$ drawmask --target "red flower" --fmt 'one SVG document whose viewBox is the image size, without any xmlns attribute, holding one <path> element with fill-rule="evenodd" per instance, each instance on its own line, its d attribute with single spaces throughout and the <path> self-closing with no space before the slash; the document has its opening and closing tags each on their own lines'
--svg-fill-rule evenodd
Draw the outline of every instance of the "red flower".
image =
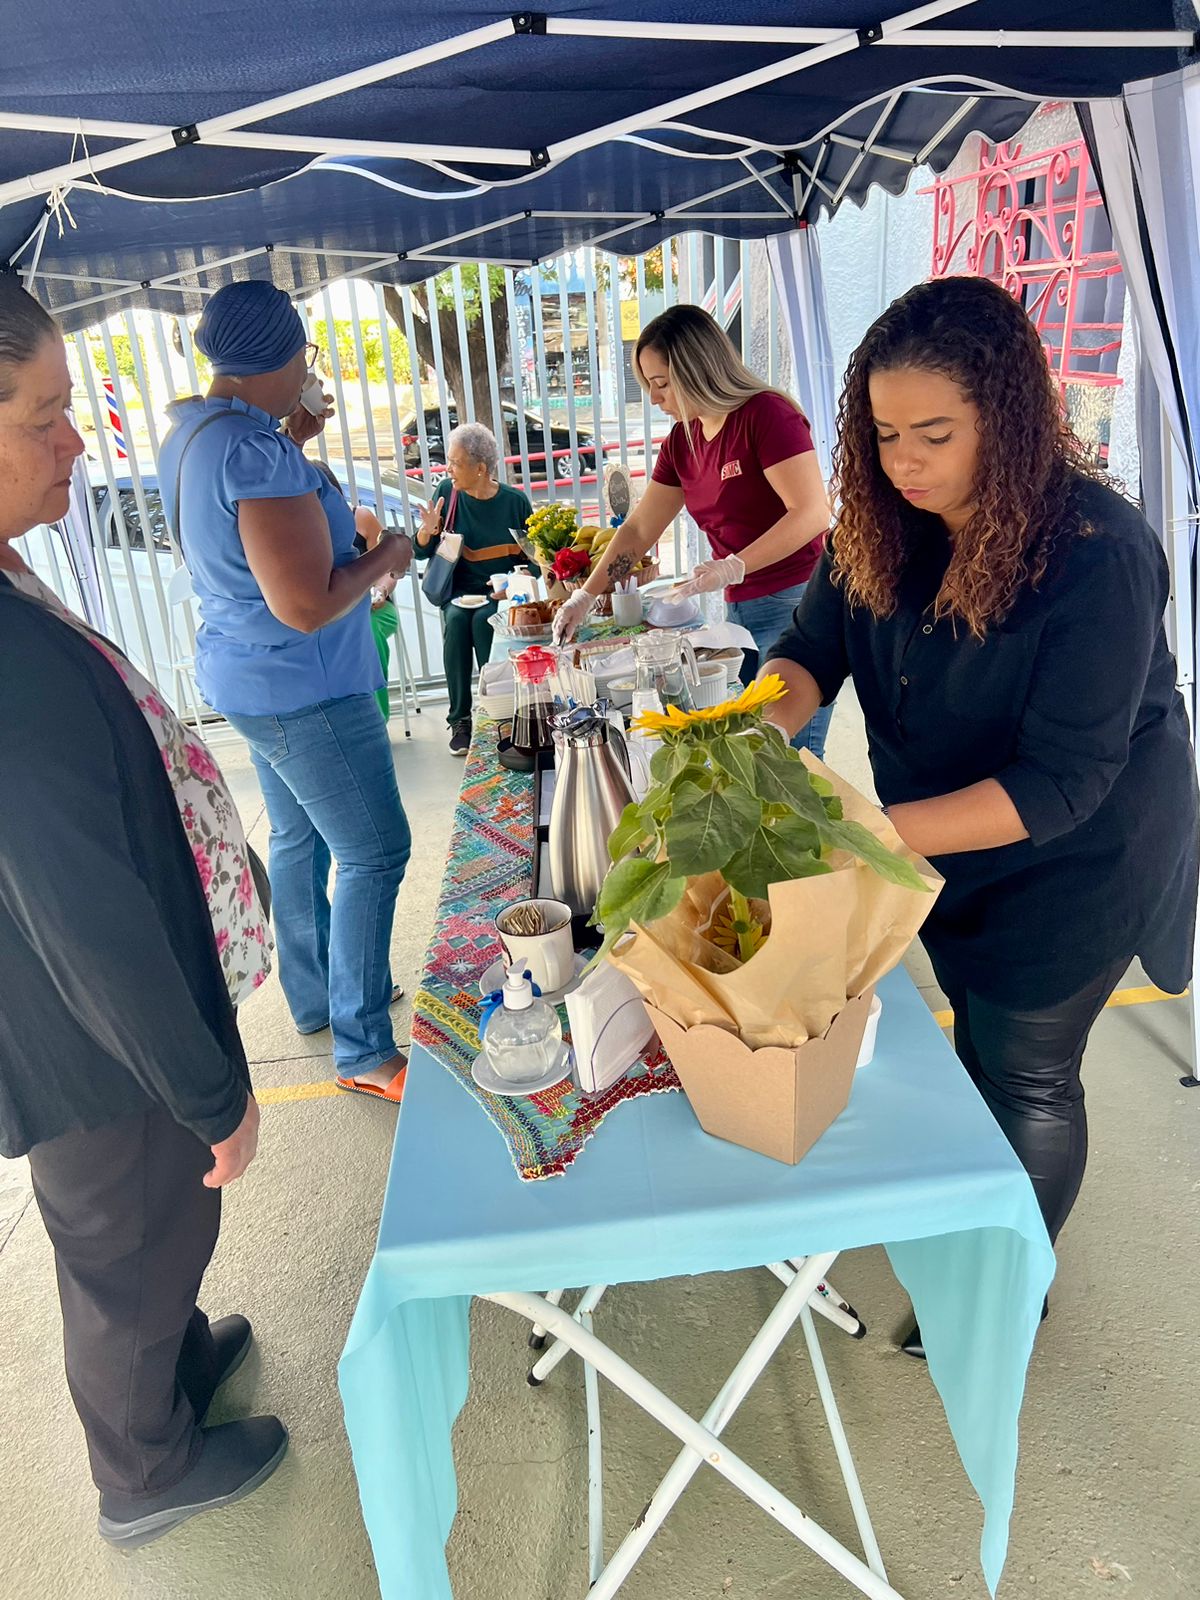
<svg viewBox="0 0 1200 1600">
<path fill-rule="evenodd" d="M 590 569 L 591 557 L 587 551 L 570 547 L 566 547 L 555 554 L 551 569 L 554 577 L 563 583 L 585 576 Z"/>
<path fill-rule="evenodd" d="M 266 981 L 267 973 L 260 970 L 254 974 L 252 986 L 254 988 L 260 987 Z"/>
<path fill-rule="evenodd" d="M 217 949 L 219 954 L 223 954 L 228 947 L 230 942 L 230 934 L 227 928 L 222 927 L 217 931 L 216 938 Z"/>
<path fill-rule="evenodd" d="M 239 881 L 237 891 L 238 898 L 244 908 L 249 908 L 252 902 L 254 890 L 252 877 L 248 865 L 243 870 Z"/>
</svg>

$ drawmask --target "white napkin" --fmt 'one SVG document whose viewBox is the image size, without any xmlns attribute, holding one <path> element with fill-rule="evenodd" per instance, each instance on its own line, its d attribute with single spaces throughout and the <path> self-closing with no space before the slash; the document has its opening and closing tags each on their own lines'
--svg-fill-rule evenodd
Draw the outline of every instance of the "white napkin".
<svg viewBox="0 0 1200 1600">
<path fill-rule="evenodd" d="M 515 683 L 514 670 L 511 657 L 485 664 L 480 670 L 479 685 L 480 693 L 484 695 L 495 695 L 515 692 Z"/>
<path fill-rule="evenodd" d="M 616 1083 L 638 1060 L 654 1032 L 643 1001 L 629 980 L 605 959 L 565 998 L 578 1080 L 585 1095 L 598 1093 Z"/>
<path fill-rule="evenodd" d="M 694 649 L 713 649 L 734 648 L 746 650 L 756 649 L 753 635 L 745 627 L 728 621 L 708 625 L 689 634 L 689 641 Z"/>
</svg>

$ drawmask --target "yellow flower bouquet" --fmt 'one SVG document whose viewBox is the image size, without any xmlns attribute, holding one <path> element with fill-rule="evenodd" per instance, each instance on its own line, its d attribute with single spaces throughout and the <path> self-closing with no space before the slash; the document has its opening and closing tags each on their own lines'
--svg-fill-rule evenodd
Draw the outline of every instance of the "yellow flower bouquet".
<svg viewBox="0 0 1200 1600">
<path fill-rule="evenodd" d="M 809 754 L 796 752 L 762 713 L 787 691 L 779 677 L 767 677 L 716 708 L 643 714 L 632 726 L 663 741 L 651 764 L 653 786 L 641 801 L 628 806 L 609 842 L 613 862 L 595 907 L 604 935 L 603 952 L 640 992 L 704 1127 L 783 1160 L 796 1161 L 845 1104 L 876 981 L 900 961 L 932 905 L 941 879 L 907 848 L 880 811 Z M 739 1068 L 755 1067 L 751 1081 Z"/>
</svg>

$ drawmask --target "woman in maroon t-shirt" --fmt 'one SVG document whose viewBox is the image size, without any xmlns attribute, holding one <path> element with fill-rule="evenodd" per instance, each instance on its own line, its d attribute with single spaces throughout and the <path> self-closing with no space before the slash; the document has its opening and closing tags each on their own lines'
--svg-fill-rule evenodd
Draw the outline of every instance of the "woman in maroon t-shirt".
<svg viewBox="0 0 1200 1600">
<path fill-rule="evenodd" d="M 568 639 L 596 606 L 597 598 L 653 547 L 684 506 L 708 538 L 713 559 L 700 562 L 676 596 L 724 590 L 730 619 L 749 629 L 757 649 L 748 653 L 742 676 L 748 682 L 788 626 L 822 550 L 831 514 L 807 422 L 794 400 L 762 383 L 744 363 L 726 333 L 699 307 L 678 304 L 651 321 L 641 333 L 633 362 L 643 389 L 675 423 L 661 449 L 645 493 L 610 544 L 607 557 L 556 618 L 555 639 Z M 822 708 L 797 741 L 822 755 L 831 708 Z"/>
</svg>

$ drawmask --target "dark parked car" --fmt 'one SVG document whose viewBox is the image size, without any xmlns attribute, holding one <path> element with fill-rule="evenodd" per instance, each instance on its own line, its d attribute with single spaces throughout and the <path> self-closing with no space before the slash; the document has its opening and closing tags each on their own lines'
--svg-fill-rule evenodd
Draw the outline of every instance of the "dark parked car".
<svg viewBox="0 0 1200 1600">
<path fill-rule="evenodd" d="M 552 467 L 554 476 L 561 481 L 594 474 L 597 468 L 595 435 L 589 428 L 576 427 L 577 450 L 572 453 L 570 432 L 566 423 L 552 424 L 550 444 L 546 446 L 543 418 L 535 411 L 527 408 L 524 414 L 526 441 L 532 477 L 542 477 Z M 439 407 L 427 407 L 424 412 L 425 437 L 431 465 L 443 467 L 445 460 L 442 414 Z M 422 463 L 416 411 L 408 414 L 401 424 L 406 468 L 420 470 Z M 505 456 L 520 458 L 521 453 L 518 408 L 514 403 L 502 403 L 501 408 L 507 436 L 499 441 Z M 449 405 L 448 419 L 451 430 L 459 424 L 455 406 Z M 488 416 L 479 418 L 491 427 L 492 419 Z M 553 459 L 548 462 L 544 458 L 548 453 Z"/>
<path fill-rule="evenodd" d="M 116 484 L 130 549 L 145 550 L 146 544 L 137 497 L 129 471 L 122 463 L 116 475 Z M 90 476 L 92 493 L 104 543 L 111 548 L 120 547 L 120 538 L 110 490 L 99 466 L 91 463 Z M 154 544 L 157 551 L 169 553 L 171 549 L 155 472 L 149 468 L 141 473 L 143 492 L 151 522 Z M 395 472 L 384 469 L 381 473 L 384 501 L 383 522 L 394 527 L 406 528 L 403 498 Z M 353 462 L 357 503 L 377 511 L 374 476 L 368 463 Z M 427 496 L 418 486 L 409 484 L 409 502 L 416 513 L 426 504 Z M 349 476 L 343 461 L 334 459 L 329 463 L 345 492 Z"/>
</svg>

